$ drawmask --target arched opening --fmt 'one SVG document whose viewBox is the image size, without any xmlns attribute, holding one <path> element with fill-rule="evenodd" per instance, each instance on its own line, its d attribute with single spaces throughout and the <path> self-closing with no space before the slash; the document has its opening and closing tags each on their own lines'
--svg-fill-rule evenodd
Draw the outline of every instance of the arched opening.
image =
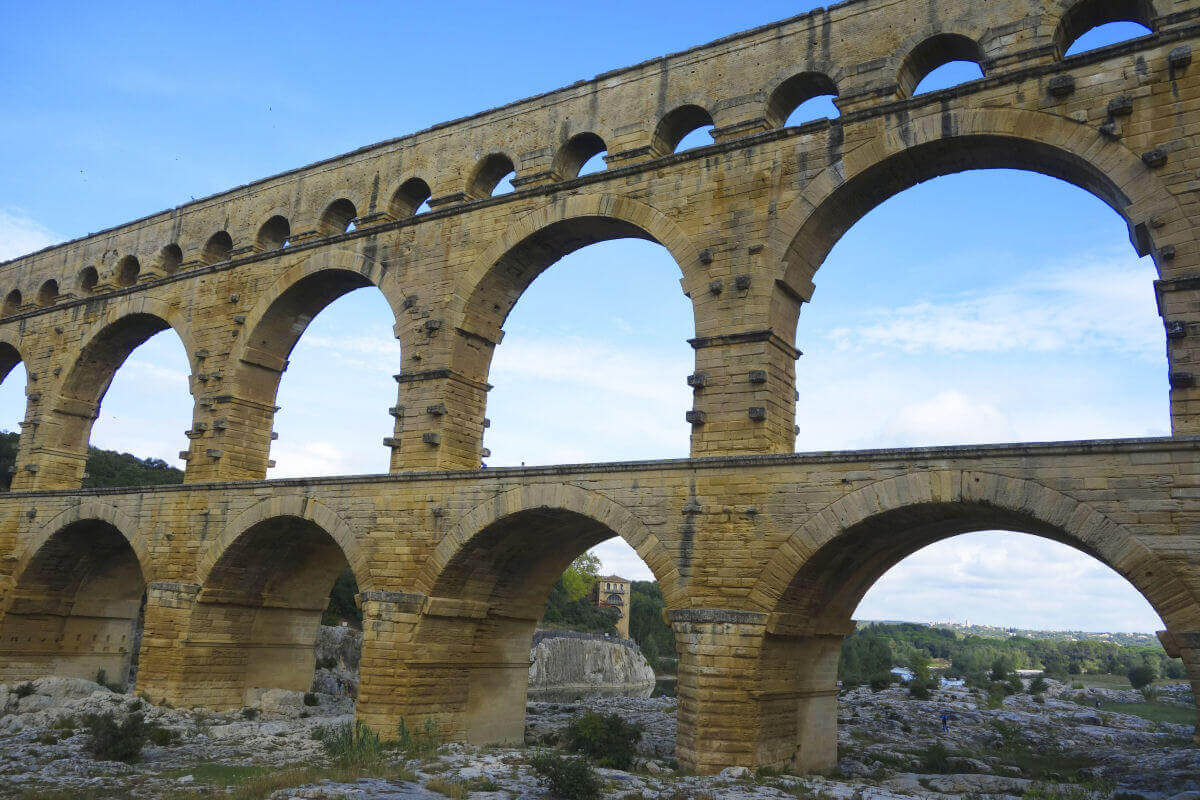
<svg viewBox="0 0 1200 800">
<path fill-rule="evenodd" d="M 11 314 L 16 313 L 21 307 L 23 303 L 22 293 L 17 289 L 12 289 L 6 296 L 4 304 L 4 314 Z"/>
<path fill-rule="evenodd" d="M 38 296 L 38 304 L 41 306 L 47 306 L 52 305 L 58 300 L 59 294 L 59 286 L 57 280 L 51 279 L 44 282 L 39 289 Z"/>
<path fill-rule="evenodd" d="M 538 661 L 565 630 L 602 639 L 613 632 L 604 621 L 624 631 L 621 614 L 633 611 L 634 587 L 656 587 L 655 582 L 625 583 L 618 579 L 637 576 L 604 574 L 614 568 L 601 562 L 590 567 L 590 586 L 580 587 L 577 601 L 564 597 L 579 573 L 570 569 L 591 548 L 616 536 L 615 530 L 587 514 L 557 506 L 542 506 L 505 515 L 482 528 L 441 568 L 430 589 L 431 602 L 481 610 L 465 618 L 425 617 L 415 645 L 441 664 L 437 684 L 449 690 L 435 697 L 407 699 L 405 712 L 419 719 L 432 715 L 444 728 L 478 744 L 525 741 L 526 722 L 544 735 L 543 703 L 565 699 L 554 692 L 570 693 L 583 712 L 595 698 L 571 683 L 565 669 L 555 678 L 542 674 L 547 665 Z M 636 653 L 628 658 L 639 667 L 628 669 L 643 690 L 610 688 L 610 693 L 646 697 L 652 692 L 653 673 Z M 658 619 L 669 643 L 665 664 L 673 665 L 674 636 L 661 620 L 662 593 L 656 594 Z M 659 758 L 672 756 L 674 741 L 658 743 L 666 752 L 648 753 Z M 643 577 L 650 577 L 648 568 L 634 555 Z M 650 609 L 641 607 L 639 616 L 649 616 Z M 609 640 L 608 647 L 629 647 Z M 528 668 L 533 644 L 533 668 Z M 564 609 L 572 620 L 562 619 Z"/>
<path fill-rule="evenodd" d="M 201 253 L 201 264 L 208 265 L 218 263 L 229 260 L 231 256 L 233 247 L 232 237 L 225 231 L 219 231 L 211 236 L 207 241 Z"/>
<path fill-rule="evenodd" d="M 670 112 L 661 119 L 653 135 L 651 146 L 656 154 L 664 155 L 713 144 L 711 133 L 714 126 L 713 119 L 707 110 L 697 105 L 684 105 Z"/>
<path fill-rule="evenodd" d="M 0 487 L 8 489 L 19 466 L 17 462 L 20 441 L 21 423 L 25 420 L 27 404 L 27 374 L 19 352 L 9 343 L 0 343 Z"/>
<path fill-rule="evenodd" d="M 560 149 L 554 160 L 554 173 L 561 179 L 570 179 L 586 174 L 591 174 L 602 171 L 607 167 L 602 157 L 607 151 L 607 146 L 601 137 L 591 132 L 584 132 L 571 137 Z"/>
<path fill-rule="evenodd" d="M 115 283 L 119 286 L 124 287 L 133 285 L 136 281 L 140 272 L 140 264 L 136 257 L 130 255 L 123 258 L 119 263 L 114 274 Z"/>
<path fill-rule="evenodd" d="M 1137 38 L 1153 32 L 1153 25 L 1157 15 L 1151 0 L 1082 0 L 1073 6 L 1063 15 L 1055 32 L 1054 40 L 1058 52 L 1065 57 L 1119 42 Z"/>
<path fill-rule="evenodd" d="M 349 199 L 341 198 L 329 204 L 323 213 L 318 224 L 318 232 L 323 236 L 329 236 L 344 233 L 352 229 L 352 225 L 358 214 L 355 206 Z"/>
<path fill-rule="evenodd" d="M 276 250 L 287 246 L 290 233 L 290 224 L 284 216 L 276 215 L 266 221 L 260 228 L 256 237 L 256 249 L 260 251 Z"/>
<path fill-rule="evenodd" d="M 767 103 L 766 118 L 772 127 L 791 127 L 824 118 L 835 118 L 841 115 L 833 101 L 838 95 L 837 87 L 829 77 L 821 73 L 806 72 L 791 77 L 781 83 L 772 93 Z"/>
<path fill-rule="evenodd" d="M 268 473 L 273 477 L 287 477 L 376 473 L 387 472 L 390 452 L 381 443 L 394 424 L 388 412 L 397 397 L 394 377 L 400 367 L 400 348 L 393 331 L 397 319 L 385 297 L 365 274 L 351 270 L 327 269 L 302 278 L 280 294 L 251 332 L 246 343 L 255 357 L 244 363 L 240 382 L 252 400 L 280 407 L 273 419 L 273 430 L 279 439 L 269 446 L 275 465 Z M 329 392 L 330 385 L 353 387 L 353 392 Z"/>
<path fill-rule="evenodd" d="M 95 267 L 88 266 L 80 270 L 77 276 L 77 284 L 80 290 L 85 293 L 90 293 L 94 291 L 99 279 L 99 274 Z"/>
<path fill-rule="evenodd" d="M 1130 200 L 1093 168 L 1065 152 L 1027 142 L 965 137 L 951 142 L 919 146 L 848 181 L 849 193 L 836 192 L 820 221 L 799 237 L 806 266 L 791 273 L 791 285 L 802 285 L 818 262 L 817 291 L 799 318 L 798 344 L 805 354 L 797 364 L 799 449 L 808 450 L 1169 435 L 1162 324 L 1154 302 L 1155 265 L 1129 250 L 1129 227 L 1112 210 L 1125 208 Z M 928 238 L 919 234 L 936 218 L 939 246 L 931 259 Z"/>
<path fill-rule="evenodd" d="M 388 215 L 393 219 L 402 219 L 410 217 L 428 210 L 428 201 L 431 196 L 431 190 L 427 182 L 420 178 L 409 178 L 394 192 L 388 207 Z"/>
<path fill-rule="evenodd" d="M 183 655 L 184 681 L 199 683 L 188 697 L 194 705 L 223 709 L 258 706 L 262 690 L 277 689 L 305 693 L 312 688 L 317 667 L 316 647 L 323 613 L 328 605 L 336 579 L 349 565 L 345 552 L 331 534 L 312 521 L 294 516 L 278 516 L 255 524 L 237 537 L 222 553 L 204 577 L 190 625 L 192 634 Z"/>
<path fill-rule="evenodd" d="M 914 48 L 904 59 L 897 77 L 898 89 L 901 97 L 909 97 L 919 94 L 943 89 L 983 77 L 983 52 L 978 43 L 968 37 L 956 34 L 938 34 L 925 40 Z"/>
<path fill-rule="evenodd" d="M 146 586 L 139 560 L 123 534 L 108 522 L 90 519 L 75 522 L 54 533 L 37 551 L 16 580 L 0 633 L 0 681 L 10 683 L 50 675 L 86 678 L 125 687 L 131 685 L 140 637 L 140 619 Z"/>
<path fill-rule="evenodd" d="M 1161 627 L 1151 605 L 1168 625 L 1196 618 L 1195 602 L 1189 608 L 1178 593 L 1187 591 L 1165 566 L 1134 555 L 1136 546 L 1107 531 L 1103 536 L 1065 528 L 1038 518 L 1031 511 L 1009 508 L 999 495 L 964 487 L 964 495 L 978 491 L 986 497 L 943 501 L 935 488 L 932 501 L 905 505 L 883 499 L 888 490 L 869 487 L 862 492 L 871 496 L 858 509 L 882 506 L 885 510 L 864 517 L 865 511 L 844 511 L 842 531 L 822 530 L 817 522 L 805 528 L 816 544 L 800 546 L 811 553 L 792 577 L 774 608 L 781 621 L 764 641 L 764 671 L 781 670 L 791 676 L 788 688 L 800 698 L 779 710 L 776 763 L 791 762 L 805 770 L 820 769 L 857 750 L 854 744 L 841 748 L 823 723 L 839 718 L 835 677 L 845 635 L 853 629 L 867 592 L 900 563 L 931 545 L 976 531 L 975 541 L 989 541 L 985 572 L 989 604 L 996 616 L 1007 615 L 1003 628 L 1019 628 L 1022 605 L 1030 610 L 1069 603 L 1077 609 L 1090 591 L 1112 604 L 1112 577 L 1134 587 L 1145 601 L 1134 600 L 1132 612 L 1153 631 Z M 931 722 L 900 733 L 892 745 L 920 760 L 930 745 L 953 746 L 934 722 L 946 705 L 961 701 L 978 703 L 980 714 L 961 727 L 987 729 L 1011 711 L 1036 711 L 1034 697 L 988 700 L 987 683 L 1009 679 L 1009 693 L 1025 694 L 1024 684 L 1011 682 L 1015 659 L 989 679 L 982 662 L 992 667 L 995 649 L 978 645 L 953 648 L 960 665 L 954 673 L 976 689 L 926 685 L 932 696 L 905 693 L 900 702 L 928 701 L 925 713 Z M 1039 551 L 1039 558 L 1058 559 L 1059 571 L 1106 564 L 1096 571 L 1106 581 L 1090 588 L 1078 575 L 1070 585 L 1053 576 L 1055 563 L 1043 561 L 1034 571 L 1006 575 L 996 550 L 998 542 L 1011 541 L 1015 534 L 1029 534 L 1071 547 L 1081 555 L 1063 557 L 1063 547 L 1050 546 Z M 1054 765 L 1029 758 L 1029 754 L 1063 749 L 1032 730 L 1024 730 L 1024 752 L 1003 752 L 1003 745 L 984 756 L 1023 770 L 1025 777 L 1046 778 L 1069 762 L 1075 770 L 1099 765 L 1097 760 L 1087 763 L 1087 747 Z M 978 583 L 958 578 L 952 565 L 942 562 L 906 589 L 935 600 L 943 608 L 966 608 Z M 1048 661 L 1061 680 L 1067 680 L 1068 662 L 1057 663 L 1071 649 L 1030 645 L 1022 652 L 1040 668 Z M 864 668 L 878 671 L 879 653 L 873 655 L 866 666 L 842 659 L 841 667 L 846 684 L 862 682 Z M 866 726 L 889 709 L 885 696 L 872 711 L 856 708 Z M 1024 602 L 1012 607 L 1014 595 L 997 591 L 1001 583 L 1024 584 Z M 1038 508 L 1038 489 L 1026 487 L 1028 508 Z M 1105 628 L 1099 613 L 1083 629 Z M 891 605 L 885 619 L 904 619 Z M 1119 597 L 1128 602 L 1130 591 L 1122 587 Z M 1020 643 L 1009 639 L 1014 656 Z M 1117 564 L 1126 570 L 1119 575 L 1112 573 Z M 921 641 L 926 645 L 936 636 L 932 633 Z M 1053 717 L 1044 729 L 1054 730 Z"/>
<path fill-rule="evenodd" d="M 164 246 L 161 250 L 158 257 L 158 266 L 161 271 L 166 274 L 174 274 L 182 264 L 183 258 L 182 250 L 178 244 L 171 243 Z"/>
<path fill-rule="evenodd" d="M 481 159 L 475 167 L 468 180 L 467 194 L 470 199 L 481 199 L 513 191 L 512 179 L 515 175 L 514 161 L 504 153 L 493 153 Z"/>
<path fill-rule="evenodd" d="M 102 329 L 84 348 L 63 384 L 61 401 L 54 410 L 57 420 L 56 447 L 80 458 L 79 473 L 84 487 L 169 484 L 182 482 L 181 433 L 190 428 L 193 406 L 189 387 L 190 363 L 181 339 L 173 334 L 157 335 L 171 328 L 167 322 L 151 313 L 128 315 Z"/>
<path fill-rule="evenodd" d="M 695 330 L 691 304 L 679 288 L 679 268 L 670 253 L 643 229 L 622 220 L 604 217 L 577 217 L 554 223 L 531 235 L 504 254 L 477 287 L 466 310 L 467 328 L 491 343 L 502 341 L 482 378 L 493 385 L 488 397 L 487 465 L 581 462 L 683 456 L 688 452 L 689 427 L 683 418 L 692 401 L 685 378 L 694 368 L 694 354 L 687 342 Z M 577 412 L 581 406 L 589 409 L 585 418 Z"/>
</svg>

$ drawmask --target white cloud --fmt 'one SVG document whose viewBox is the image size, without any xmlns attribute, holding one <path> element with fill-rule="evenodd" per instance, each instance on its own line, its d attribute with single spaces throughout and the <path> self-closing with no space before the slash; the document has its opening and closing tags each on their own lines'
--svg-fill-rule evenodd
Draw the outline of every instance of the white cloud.
<svg viewBox="0 0 1200 800">
<path fill-rule="evenodd" d="M 1115 260 L 1024 274 L 1003 288 L 967 292 L 952 297 L 926 299 L 901 308 L 864 309 L 856 315 L 863 324 L 834 328 L 825 334 L 840 350 L 898 349 L 905 352 L 974 353 L 1081 351 L 1103 350 L 1131 354 L 1151 354 L 1161 350 L 1163 334 L 1156 309 L 1153 290 L 1154 271 L 1152 265 Z"/>
<path fill-rule="evenodd" d="M 905 445 L 915 446 L 948 443 L 991 442 L 1013 441 L 1015 437 L 1014 429 L 1008 418 L 992 404 L 972 399 L 958 391 L 944 391 L 927 400 L 905 405 L 883 424 L 879 437 L 880 443 L 890 446 Z"/>
<path fill-rule="evenodd" d="M 17 209 L 0 209 L 0 261 L 11 259 L 42 249 L 60 240 L 58 236 L 47 228 Z"/>
</svg>

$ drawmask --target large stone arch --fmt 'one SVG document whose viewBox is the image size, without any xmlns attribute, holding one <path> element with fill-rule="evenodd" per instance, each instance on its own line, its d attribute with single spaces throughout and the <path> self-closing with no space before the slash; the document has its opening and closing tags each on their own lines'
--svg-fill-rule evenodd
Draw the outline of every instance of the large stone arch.
<svg viewBox="0 0 1200 800">
<path fill-rule="evenodd" d="M 22 537 L 24 547 L 15 554 L 13 570 L 0 585 L 0 681 L 26 680 L 52 674 L 95 679 L 101 671 L 107 680 L 124 685 L 137 659 L 141 610 L 154 569 L 148 544 L 131 518 L 120 509 L 97 498 L 88 498 L 60 512 Z"/>
<path fill-rule="evenodd" d="M 858 489 L 818 511 L 778 547 L 749 596 L 756 606 L 767 612 L 777 612 L 795 577 L 822 552 L 837 544 L 841 537 L 870 521 L 923 508 L 937 508 L 933 515 L 949 517 L 948 527 L 930 532 L 936 538 L 981 528 L 970 516 L 974 513 L 998 512 L 1006 527 L 1060 541 L 1094 557 L 1126 578 L 1151 604 L 1169 626 L 1192 631 L 1200 622 L 1200 600 L 1163 557 L 1157 555 L 1125 528 L 1094 507 L 1033 480 L 980 471 L 976 470 L 916 472 L 884 479 Z M 895 518 L 899 524 L 929 525 L 924 517 Z M 859 552 L 856 557 L 867 560 L 871 554 Z M 954 517 L 958 509 L 966 513 L 965 517 Z"/>
<path fill-rule="evenodd" d="M 147 582 L 153 581 L 157 572 L 149 542 L 133 518 L 117 506 L 96 497 L 85 497 L 37 526 L 28 536 L 22 537 L 24 546 L 18 555 L 12 575 L 17 579 L 48 540 L 58 532 L 72 524 L 89 520 L 96 520 L 107 523 L 121 533 L 134 553 Z"/>
<path fill-rule="evenodd" d="M 350 524 L 330 507 L 302 494 L 264 499 L 235 517 L 209 546 L 196 569 L 195 602 L 184 625 L 187 632 L 179 658 L 179 682 L 194 687 L 187 702 L 219 708 L 235 708 L 253 701 L 258 690 L 277 689 L 307 692 L 313 680 L 318 632 L 333 584 L 347 565 L 369 585 L 367 565 Z"/>
<path fill-rule="evenodd" d="M 492 525 L 523 511 L 550 509 L 570 512 L 596 521 L 620 537 L 634 549 L 656 577 L 668 607 L 675 607 L 683 603 L 683 588 L 675 559 L 643 522 L 626 508 L 600 493 L 564 483 L 523 485 L 509 490 L 476 506 L 464 515 L 442 538 L 417 579 L 416 590 L 433 593 L 446 567 L 470 546 L 475 537 Z"/>
<path fill-rule="evenodd" d="M 669 251 L 681 271 L 684 292 L 697 298 L 700 285 L 707 286 L 707 277 L 698 269 L 700 250 L 679 227 L 664 214 L 643 202 L 608 193 L 553 197 L 546 206 L 526 214 L 510 225 L 496 241 L 480 255 L 466 272 L 460 284 L 462 301 L 456 311 L 463 330 L 492 342 L 498 341 L 500 328 L 519 297 L 537 275 L 561 258 L 588 245 L 615 238 L 641 238 L 657 242 Z M 514 266 L 506 262 L 515 255 L 525 261 Z M 529 252 L 527 257 L 522 251 L 523 245 Z"/>
<path fill-rule="evenodd" d="M 214 567 L 240 537 L 258 524 L 280 517 L 290 517 L 311 522 L 327 533 L 342 550 L 359 583 L 360 591 L 371 588 L 370 572 L 366 567 L 368 554 L 359 546 L 359 538 L 350 523 L 334 509 L 310 496 L 293 494 L 265 498 L 240 513 L 228 523 L 206 549 L 196 568 L 195 581 L 200 587 L 206 583 Z"/>
</svg>

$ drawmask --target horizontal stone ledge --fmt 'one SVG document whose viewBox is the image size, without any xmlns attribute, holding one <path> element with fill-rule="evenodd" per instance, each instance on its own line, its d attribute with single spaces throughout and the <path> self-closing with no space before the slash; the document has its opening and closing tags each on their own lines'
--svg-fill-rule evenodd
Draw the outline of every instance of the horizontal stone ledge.
<svg viewBox="0 0 1200 800">
<path fill-rule="evenodd" d="M 751 698 L 761 701 L 776 701 L 802 699 L 821 697 L 832 697 L 838 694 L 837 686 L 828 689 L 808 690 L 786 690 L 782 691 L 754 690 L 748 691 Z"/>
<path fill-rule="evenodd" d="M 698 337 L 688 340 L 689 344 L 696 350 L 752 343 L 768 342 L 797 359 L 804 354 L 777 334 L 772 330 L 768 329 L 702 337 Z"/>
<path fill-rule="evenodd" d="M 768 618 L 767 613 L 729 609 L 717 609 L 690 608 L 682 609 L 666 610 L 665 615 L 670 623 L 718 624 L 731 624 L 766 625 Z"/>
<path fill-rule="evenodd" d="M 433 380 L 452 380 L 482 391 L 486 392 L 493 388 L 490 384 L 472 379 L 448 368 L 437 369 L 414 372 L 403 372 L 393 376 L 398 384 L 412 383 Z"/>
<path fill-rule="evenodd" d="M 147 584 L 147 591 L 170 592 L 180 594 L 198 594 L 202 588 L 200 584 L 172 581 L 152 581 Z"/>
<path fill-rule="evenodd" d="M 394 610 L 404 613 L 420 613 L 427 599 L 426 595 L 418 593 L 408 593 L 377 590 L 369 590 L 358 593 L 355 598 L 361 607 L 369 602 L 395 606 Z"/>
</svg>

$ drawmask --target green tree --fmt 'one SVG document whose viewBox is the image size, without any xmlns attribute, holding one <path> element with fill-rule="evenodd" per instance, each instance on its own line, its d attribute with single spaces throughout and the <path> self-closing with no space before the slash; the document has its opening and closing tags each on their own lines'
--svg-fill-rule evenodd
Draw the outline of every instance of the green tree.
<svg viewBox="0 0 1200 800">
<path fill-rule="evenodd" d="M 1151 684 L 1157 677 L 1157 673 L 1153 667 L 1148 663 L 1144 663 L 1130 669 L 1127 675 L 1132 687 L 1139 690 Z"/>
<path fill-rule="evenodd" d="M 578 601 L 590 592 L 597 581 L 601 564 L 599 558 L 591 552 L 585 552 L 574 560 L 563 573 L 561 581 L 570 601 Z"/>
</svg>

